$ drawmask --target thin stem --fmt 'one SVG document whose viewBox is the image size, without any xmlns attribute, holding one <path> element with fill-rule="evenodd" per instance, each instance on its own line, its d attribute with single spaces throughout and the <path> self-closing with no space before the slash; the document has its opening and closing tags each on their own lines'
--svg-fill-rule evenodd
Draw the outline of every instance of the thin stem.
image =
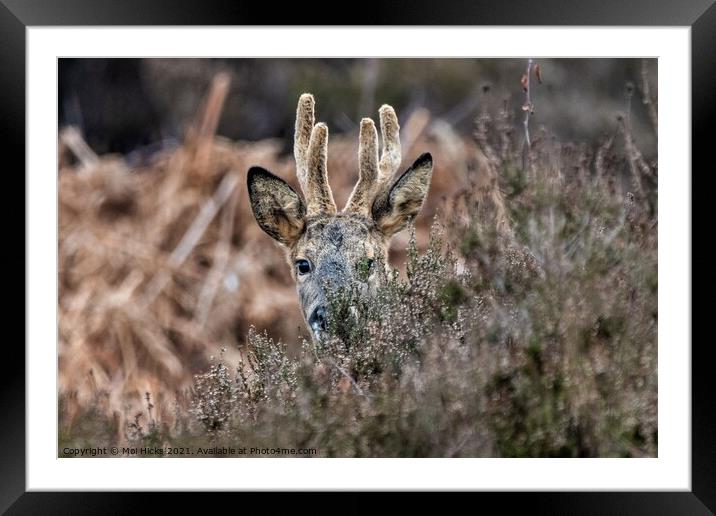
<svg viewBox="0 0 716 516">
<path fill-rule="evenodd" d="M 526 80 L 524 84 L 525 94 L 525 103 L 522 109 L 525 111 L 525 115 L 523 123 L 525 132 L 525 142 L 528 149 L 531 147 L 529 128 L 530 115 L 532 111 L 532 106 L 530 86 L 530 77 L 532 69 L 533 60 L 530 58 L 528 62 L 525 76 Z"/>
</svg>

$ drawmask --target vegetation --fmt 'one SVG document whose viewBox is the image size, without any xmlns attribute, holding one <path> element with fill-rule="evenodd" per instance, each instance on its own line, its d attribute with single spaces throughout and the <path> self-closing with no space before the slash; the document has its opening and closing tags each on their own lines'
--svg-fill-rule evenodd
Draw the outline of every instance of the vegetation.
<svg viewBox="0 0 716 516">
<path fill-rule="evenodd" d="M 60 434 L 60 448 L 80 446 L 99 438 L 148 445 L 315 449 L 319 457 L 643 457 L 657 454 L 657 218 L 656 165 L 646 162 L 635 146 L 627 122 L 619 119 L 614 135 L 595 146 L 561 144 L 543 130 L 531 135 L 529 147 L 506 111 L 493 118 L 484 113 L 478 120 L 475 140 L 485 156 L 477 169 L 470 171 L 470 186 L 445 199 L 434 221 L 426 249 L 418 249 L 414 231 L 408 247 L 405 273 L 373 263 L 373 273 L 382 276 L 381 285 L 369 300 L 360 292 L 343 292 L 332 298 L 328 333 L 320 344 L 301 340 L 296 347 L 250 327 L 238 367 L 229 366 L 221 353 L 204 373 L 195 376 L 191 395 L 170 426 L 153 420 L 149 394 L 145 412 L 119 432 L 101 411 L 87 411 L 76 418 L 72 431 Z"/>
</svg>

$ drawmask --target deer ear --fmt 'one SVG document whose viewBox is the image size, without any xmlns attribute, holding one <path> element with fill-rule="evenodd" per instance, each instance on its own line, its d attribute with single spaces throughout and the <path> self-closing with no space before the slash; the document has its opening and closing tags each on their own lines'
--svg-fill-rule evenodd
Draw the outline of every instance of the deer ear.
<svg viewBox="0 0 716 516">
<path fill-rule="evenodd" d="M 260 167 L 252 167 L 247 173 L 247 185 L 252 211 L 259 225 L 266 233 L 279 242 L 287 246 L 295 244 L 304 228 L 306 208 L 302 198 L 282 179 Z"/>
<path fill-rule="evenodd" d="M 428 152 L 419 157 L 409 169 L 401 175 L 388 191 L 377 197 L 372 208 L 372 216 L 384 234 L 389 237 L 403 229 L 411 219 L 415 217 L 419 212 L 427 195 L 431 179 L 433 167 L 432 157 Z"/>
</svg>

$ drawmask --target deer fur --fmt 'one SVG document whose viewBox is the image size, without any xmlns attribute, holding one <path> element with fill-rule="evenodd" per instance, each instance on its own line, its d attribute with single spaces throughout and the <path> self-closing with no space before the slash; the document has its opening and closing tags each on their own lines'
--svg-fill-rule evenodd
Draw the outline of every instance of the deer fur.
<svg viewBox="0 0 716 516">
<path fill-rule="evenodd" d="M 285 181 L 260 167 L 253 167 L 248 171 L 247 184 L 253 213 L 260 227 L 284 247 L 294 277 L 304 317 L 315 338 L 319 340 L 330 315 L 327 311 L 329 292 L 355 286 L 368 289 L 376 287 L 377 276 L 373 267 L 374 262 L 384 262 L 391 238 L 406 226 L 419 212 L 427 195 L 433 170 L 433 162 L 430 153 L 423 154 L 404 172 L 396 178 L 401 161 L 401 151 L 398 119 L 392 107 L 384 104 L 379 110 L 382 150 L 379 158 L 378 136 L 374 121 L 365 117 L 361 122 L 359 136 L 359 178 L 343 210 L 338 212 L 328 181 L 327 167 L 328 129 L 324 123 L 315 123 L 315 101 L 311 94 L 302 94 L 298 101 L 294 140 L 296 171 L 302 195 L 293 190 Z M 370 268 L 368 275 L 357 271 L 367 262 Z"/>
</svg>

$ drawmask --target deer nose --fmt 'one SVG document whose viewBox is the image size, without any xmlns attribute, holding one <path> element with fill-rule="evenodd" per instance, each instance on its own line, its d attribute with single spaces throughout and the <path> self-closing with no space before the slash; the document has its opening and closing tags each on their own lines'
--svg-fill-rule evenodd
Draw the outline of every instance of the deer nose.
<svg viewBox="0 0 716 516">
<path fill-rule="evenodd" d="M 326 331 L 327 319 L 327 314 L 325 306 L 319 306 L 314 309 L 309 319 L 309 325 L 314 332 Z"/>
</svg>

